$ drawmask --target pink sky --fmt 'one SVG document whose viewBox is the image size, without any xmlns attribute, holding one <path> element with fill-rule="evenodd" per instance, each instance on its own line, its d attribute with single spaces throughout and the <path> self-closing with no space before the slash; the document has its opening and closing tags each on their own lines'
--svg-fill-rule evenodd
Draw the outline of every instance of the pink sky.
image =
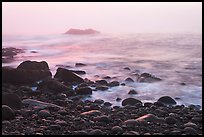
<svg viewBox="0 0 204 137">
<path fill-rule="evenodd" d="M 77 28 L 81 29 L 92 28 L 103 32 L 112 33 L 144 33 L 148 32 L 153 33 L 202 33 L 202 2 L 170 2 L 119 2 L 115 3 L 97 2 L 83 2 L 79 3 L 69 2 L 64 3 L 62 2 L 51 2 L 47 3 L 39 2 L 31 3 L 33 2 L 3 2 L 2 5 L 2 22 L 3 34 L 22 35 L 32 35 L 53 34 L 57 34 L 66 32 L 69 28 Z"/>
</svg>

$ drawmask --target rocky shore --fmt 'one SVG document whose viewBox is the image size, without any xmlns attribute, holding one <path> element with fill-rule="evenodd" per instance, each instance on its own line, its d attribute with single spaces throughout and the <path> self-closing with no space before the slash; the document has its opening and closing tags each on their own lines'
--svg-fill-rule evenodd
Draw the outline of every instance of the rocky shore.
<svg viewBox="0 0 204 137">
<path fill-rule="evenodd" d="M 187 106 L 181 105 L 177 105 L 177 102 L 172 98 L 168 96 L 163 96 L 153 103 L 147 102 L 142 102 L 134 98 L 128 98 L 124 99 L 116 98 L 117 101 L 121 101 L 122 106 L 114 106 L 109 102 L 99 99 L 92 101 L 87 100 L 83 102 L 83 98 L 99 90 L 105 90 L 112 87 L 123 84 L 116 81 L 108 82 L 104 79 L 93 81 L 81 78 L 74 70 L 69 70 L 62 68 L 58 68 L 55 75 L 51 74 L 48 63 L 44 61 L 40 62 L 34 61 L 24 61 L 16 68 L 2 67 L 2 135 L 202 135 L 202 111 L 198 106 L 194 105 Z M 143 73 L 138 76 L 137 82 L 155 82 L 163 80 L 148 73 Z M 132 90 L 127 94 L 137 94 L 137 91 Z M 132 80 L 127 78 L 127 81 L 135 82 Z"/>
</svg>

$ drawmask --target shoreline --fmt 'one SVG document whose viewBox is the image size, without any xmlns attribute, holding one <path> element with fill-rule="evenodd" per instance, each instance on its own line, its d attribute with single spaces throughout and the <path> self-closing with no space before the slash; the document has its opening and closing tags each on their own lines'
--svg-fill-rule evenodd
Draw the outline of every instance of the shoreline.
<svg viewBox="0 0 204 137">
<path fill-rule="evenodd" d="M 4 115 L 2 123 L 2 134 L 13 135 L 83 135 L 135 135 L 202 135 L 202 110 L 197 106 L 193 105 L 189 106 L 179 105 L 175 105 L 175 100 L 170 97 L 166 97 L 165 99 L 160 99 L 153 103 L 144 103 L 136 99 L 117 99 L 122 102 L 122 106 L 114 106 L 109 102 L 99 99 L 92 101 L 82 101 L 83 97 L 90 95 L 94 92 L 98 92 L 91 89 L 90 86 L 104 90 L 108 88 L 122 84 L 116 81 L 108 82 L 104 80 L 96 81 L 91 81 L 87 79 L 83 79 L 74 73 L 65 69 L 58 69 L 53 79 L 50 77 L 48 64 L 45 62 L 22 62 L 16 69 L 10 70 L 3 70 L 2 96 L 4 106 L 2 106 L 2 114 Z M 148 74 L 143 74 L 144 80 L 159 80 Z M 30 86 L 36 85 L 37 89 L 34 93 Z M 35 82 L 43 79 L 42 83 Z M 77 88 L 73 89 L 72 87 L 77 85 Z M 5 79 L 5 77 L 12 78 L 14 79 Z M 16 75 L 21 77 L 12 77 Z M 13 74 L 10 76 L 11 70 Z"/>
</svg>

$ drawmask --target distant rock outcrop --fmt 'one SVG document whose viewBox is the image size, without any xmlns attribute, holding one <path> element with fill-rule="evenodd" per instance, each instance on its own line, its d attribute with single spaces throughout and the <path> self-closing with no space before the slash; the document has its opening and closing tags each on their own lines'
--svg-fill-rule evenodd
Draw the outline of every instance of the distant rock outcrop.
<svg viewBox="0 0 204 137">
<path fill-rule="evenodd" d="M 64 34 L 68 34 L 79 35 L 84 35 L 95 34 L 99 34 L 100 32 L 93 29 L 83 29 L 85 30 L 79 29 L 70 29 Z"/>
</svg>

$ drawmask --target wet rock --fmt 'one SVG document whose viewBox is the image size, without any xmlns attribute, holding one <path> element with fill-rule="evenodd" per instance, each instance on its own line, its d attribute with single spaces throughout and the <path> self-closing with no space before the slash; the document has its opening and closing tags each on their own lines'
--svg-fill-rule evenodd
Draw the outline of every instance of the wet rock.
<svg viewBox="0 0 204 137">
<path fill-rule="evenodd" d="M 101 111 L 97 110 L 92 110 L 85 112 L 81 113 L 81 115 L 87 115 L 92 116 L 97 115 L 101 115 Z"/>
<path fill-rule="evenodd" d="M 58 125 L 63 126 L 67 126 L 68 124 L 66 121 L 62 120 L 55 120 L 55 124 Z"/>
<path fill-rule="evenodd" d="M 13 109 L 18 110 L 22 108 L 22 104 L 21 100 L 17 94 L 9 93 L 2 93 L 2 105 L 6 105 Z"/>
<path fill-rule="evenodd" d="M 22 103 L 25 105 L 27 105 L 31 107 L 36 106 L 43 109 L 44 108 L 48 107 L 52 107 L 62 109 L 64 108 L 57 105 L 50 103 L 48 103 L 36 100 L 32 99 L 25 99 L 21 101 L 23 102 Z"/>
<path fill-rule="evenodd" d="M 38 85 L 37 90 L 46 91 L 50 91 L 56 93 L 61 93 L 59 92 L 66 93 L 66 95 L 70 95 L 68 96 L 74 95 L 74 91 L 70 88 L 61 83 L 55 79 L 50 79 L 52 78 L 44 80 Z"/>
<path fill-rule="evenodd" d="M 141 101 L 134 98 L 127 98 L 122 101 L 122 106 L 131 105 L 136 105 L 138 103 L 142 104 L 142 102 Z"/>
<path fill-rule="evenodd" d="M 86 66 L 86 64 L 82 63 L 77 63 L 76 62 L 75 67 L 79 67 Z"/>
<path fill-rule="evenodd" d="M 143 73 L 138 77 L 137 81 L 140 82 L 150 82 L 148 83 L 160 81 L 163 79 L 157 78 L 157 77 L 152 75 L 148 73 Z"/>
<path fill-rule="evenodd" d="M 161 102 L 168 105 L 176 105 L 176 101 L 172 98 L 169 96 L 164 96 L 160 98 L 159 97 L 158 102 Z"/>
<path fill-rule="evenodd" d="M 104 102 L 105 101 L 101 99 L 97 99 L 93 102 L 99 104 L 103 104 Z"/>
<path fill-rule="evenodd" d="M 98 81 L 94 81 L 98 84 L 103 85 L 107 85 L 109 83 L 105 80 L 96 80 Z"/>
<path fill-rule="evenodd" d="M 190 127 L 196 129 L 199 127 L 194 123 L 190 122 L 187 123 L 183 125 L 186 127 Z"/>
<path fill-rule="evenodd" d="M 113 81 L 109 83 L 108 82 L 108 86 L 112 87 L 119 86 L 121 84 L 117 81 Z"/>
<path fill-rule="evenodd" d="M 74 135 L 87 135 L 89 134 L 85 131 L 84 130 L 80 131 L 74 131 Z"/>
<path fill-rule="evenodd" d="M 138 121 L 144 121 L 156 123 L 164 123 L 164 119 L 158 117 L 153 114 L 148 114 L 144 115 L 136 119 Z"/>
<path fill-rule="evenodd" d="M 91 130 L 89 133 L 89 135 L 103 135 L 103 132 L 99 129 L 93 129 L 95 130 Z"/>
<path fill-rule="evenodd" d="M 109 116 L 103 115 L 102 116 L 98 116 L 93 119 L 95 121 L 107 123 L 110 123 L 111 120 L 110 120 Z"/>
<path fill-rule="evenodd" d="M 67 115 L 69 113 L 65 110 L 59 110 L 58 113 L 63 116 Z"/>
<path fill-rule="evenodd" d="M 79 74 L 77 75 L 82 75 L 86 74 L 86 72 L 81 70 L 69 70 L 72 71 L 74 73 Z"/>
<path fill-rule="evenodd" d="M 184 131 L 187 135 L 197 135 L 198 134 L 196 130 L 190 127 L 186 127 L 185 126 Z"/>
<path fill-rule="evenodd" d="M 2 57 L 5 56 L 14 56 L 18 54 L 19 53 L 24 53 L 24 50 L 22 49 L 20 49 L 12 47 L 7 47 L 9 48 L 2 48 Z"/>
<path fill-rule="evenodd" d="M 166 105 L 164 103 L 157 101 L 153 103 L 154 105 L 155 106 L 160 107 L 164 107 Z"/>
<path fill-rule="evenodd" d="M 83 79 L 75 74 L 71 71 L 63 68 L 58 68 L 56 74 L 55 73 L 54 78 L 56 78 L 63 81 L 68 82 L 74 83 L 73 82 L 79 83 L 83 83 L 85 81 Z"/>
<path fill-rule="evenodd" d="M 80 87 L 82 88 L 78 88 L 75 90 L 76 94 L 81 95 L 93 94 L 92 93 L 92 89 L 88 87 Z"/>
<path fill-rule="evenodd" d="M 108 102 L 106 102 L 105 101 L 104 106 L 108 107 L 112 106 L 112 103 Z"/>
<path fill-rule="evenodd" d="M 169 116 L 165 118 L 165 122 L 168 124 L 173 124 L 177 123 L 177 120 L 174 118 Z"/>
<path fill-rule="evenodd" d="M 97 85 L 96 90 L 100 90 L 103 91 L 108 90 L 108 87 L 106 86 L 98 86 Z"/>
<path fill-rule="evenodd" d="M 133 82 L 135 81 L 131 78 L 126 78 L 125 81 L 128 82 Z"/>
<path fill-rule="evenodd" d="M 39 116 L 44 118 L 49 117 L 51 116 L 50 112 L 47 110 L 40 110 L 38 114 Z"/>
<path fill-rule="evenodd" d="M 61 128 L 61 126 L 56 124 L 57 125 L 50 125 L 48 128 L 48 129 L 53 130 L 60 130 Z"/>
<path fill-rule="evenodd" d="M 122 86 L 125 86 L 125 83 L 121 83 Z"/>
<path fill-rule="evenodd" d="M 103 77 L 103 79 L 111 79 L 111 77 L 110 76 L 107 76 Z"/>
<path fill-rule="evenodd" d="M 126 134 L 129 135 L 140 135 L 139 132 L 134 131 L 130 131 Z"/>
<path fill-rule="evenodd" d="M 138 121 L 134 119 L 131 119 L 124 121 L 123 124 L 124 125 L 128 127 L 136 127 L 134 126 L 138 125 Z"/>
<path fill-rule="evenodd" d="M 2 120 L 11 120 L 15 119 L 15 115 L 13 110 L 8 106 L 6 105 L 2 105 Z"/>
<path fill-rule="evenodd" d="M 116 101 L 121 101 L 122 99 L 118 97 L 117 99 L 116 97 Z"/>
<path fill-rule="evenodd" d="M 149 102 L 145 102 L 144 105 L 144 107 L 150 107 L 154 104 L 150 102 Z"/>
<path fill-rule="evenodd" d="M 22 69 L 18 69 L 7 67 L 2 67 L 2 82 L 6 83 L 15 84 L 32 84 L 37 81 L 41 80 L 45 78 L 50 77 L 52 76 L 51 72 L 47 70 L 30 70 Z"/>
<path fill-rule="evenodd" d="M 138 94 L 137 91 L 136 91 L 133 89 L 132 89 L 127 93 L 130 94 Z"/>
<path fill-rule="evenodd" d="M 130 68 L 128 67 L 123 68 L 126 70 L 130 70 Z"/>
<path fill-rule="evenodd" d="M 116 134 L 122 134 L 123 133 L 123 129 L 119 126 L 113 126 L 111 129 L 111 133 Z"/>
<path fill-rule="evenodd" d="M 45 70 L 49 71 L 49 67 L 47 62 L 43 61 L 39 62 L 35 61 L 33 61 L 27 60 L 29 61 L 25 61 L 20 64 L 17 68 L 19 69 L 30 70 Z"/>
</svg>

